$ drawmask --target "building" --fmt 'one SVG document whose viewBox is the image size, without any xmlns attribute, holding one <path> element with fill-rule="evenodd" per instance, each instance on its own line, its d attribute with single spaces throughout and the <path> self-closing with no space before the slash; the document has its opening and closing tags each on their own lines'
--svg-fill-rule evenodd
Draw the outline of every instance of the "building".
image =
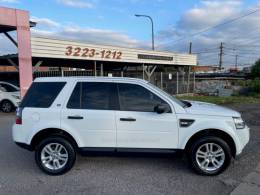
<svg viewBox="0 0 260 195">
<path fill-rule="evenodd" d="M 193 71 L 197 73 L 213 73 L 219 71 L 219 67 L 215 66 L 194 66 L 192 67 L 192 71 Z"/>
<path fill-rule="evenodd" d="M 0 66 L 12 66 L 19 70 L 19 78 L 22 96 L 30 85 L 33 78 L 33 72 L 41 69 L 48 70 L 53 67 L 57 67 L 61 70 L 68 68 L 84 70 L 88 71 L 92 76 L 127 76 L 127 73 L 134 71 L 142 74 L 142 78 L 152 81 L 152 77 L 155 72 L 159 72 L 161 73 L 178 71 L 182 72 L 190 72 L 190 66 L 196 66 L 197 59 L 196 55 L 167 52 L 145 50 L 105 45 L 83 43 L 74 41 L 53 39 L 44 37 L 31 37 L 30 32 L 30 26 L 29 17 L 29 13 L 25 11 L 6 8 L 0 8 L 0 33 L 4 33 L 18 48 L 18 53 L 16 54 L 1 56 L 0 59 Z M 13 40 L 11 36 L 7 32 L 17 30 L 18 40 Z M 7 19 L 6 15 L 10 15 Z"/>
</svg>

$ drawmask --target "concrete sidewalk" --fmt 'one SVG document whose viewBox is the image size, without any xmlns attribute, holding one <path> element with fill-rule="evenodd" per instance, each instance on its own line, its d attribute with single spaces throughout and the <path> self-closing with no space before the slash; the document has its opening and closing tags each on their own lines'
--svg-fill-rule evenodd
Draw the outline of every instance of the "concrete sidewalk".
<svg viewBox="0 0 260 195">
<path fill-rule="evenodd" d="M 255 170 L 249 174 L 244 178 L 242 183 L 231 192 L 231 195 L 260 195 L 260 163 Z"/>
</svg>

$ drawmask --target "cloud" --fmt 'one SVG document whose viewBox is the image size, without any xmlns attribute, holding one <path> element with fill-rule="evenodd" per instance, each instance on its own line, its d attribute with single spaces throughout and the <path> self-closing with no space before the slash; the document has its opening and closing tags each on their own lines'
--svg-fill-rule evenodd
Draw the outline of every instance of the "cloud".
<svg viewBox="0 0 260 195">
<path fill-rule="evenodd" d="M 0 3 L 18 3 L 20 1 L 16 0 L 0 0 Z"/>
<path fill-rule="evenodd" d="M 129 36 L 121 32 L 119 32 L 103 29 L 87 28 L 83 28 L 75 26 L 69 26 L 65 27 L 59 28 L 53 31 L 34 29 L 32 29 L 32 34 L 35 36 L 42 36 L 46 37 L 62 39 L 73 40 L 89 43 L 97 44 L 112 45 L 118 46 L 135 47 L 147 47 L 148 44 L 145 43 L 129 37 Z"/>
<path fill-rule="evenodd" d="M 189 42 L 193 42 L 193 51 L 198 54 L 199 62 L 202 64 L 213 64 L 217 65 L 219 60 L 219 51 L 220 43 L 224 41 L 224 66 L 233 66 L 235 62 L 235 56 L 239 54 L 239 64 L 244 65 L 253 63 L 256 59 L 260 57 L 260 44 L 256 45 L 260 40 L 260 25 L 260 11 L 237 20 L 231 23 L 225 25 L 221 25 L 216 28 L 212 28 L 208 30 L 211 27 L 246 14 L 255 10 L 260 9 L 260 5 L 256 4 L 250 7 L 246 6 L 241 0 L 224 0 L 226 1 L 219 0 L 203 0 L 196 6 L 188 10 L 182 15 L 177 23 L 169 28 L 158 32 L 157 34 L 158 48 L 164 50 L 188 52 Z M 203 33 L 196 33 L 204 31 Z"/>
<path fill-rule="evenodd" d="M 71 40 L 95 44 L 110 45 L 126 47 L 139 48 L 150 48 L 149 43 L 132 38 L 125 33 L 111 30 L 107 29 L 89 28 L 83 28 L 77 25 L 69 23 L 70 24 L 64 23 L 59 23 L 51 19 L 47 18 L 41 18 L 33 16 L 30 20 L 37 22 L 37 27 L 31 28 L 31 32 L 32 36 L 39 36 L 60 39 Z M 11 53 L 16 53 L 17 51 L 7 38 L 0 36 L 0 42 L 2 43 L 0 49 L 0 55 Z"/>
<path fill-rule="evenodd" d="M 57 0 L 57 2 L 61 4 L 69 7 L 80 8 L 93 8 L 94 6 L 94 4 L 88 1 L 84 0 Z"/>
<path fill-rule="evenodd" d="M 148 2 L 161 3 L 165 1 L 166 0 L 129 0 L 130 3 L 135 3 Z M 119 1 L 121 0 L 117 0 Z"/>
<path fill-rule="evenodd" d="M 47 18 L 42 18 L 34 17 L 35 16 L 31 17 L 31 21 L 33 21 L 37 23 L 37 27 L 40 28 L 40 27 L 45 28 L 45 27 L 48 28 L 56 28 L 60 26 L 61 25 L 57 22 Z"/>
<path fill-rule="evenodd" d="M 74 40 L 89 43 L 120 46 L 130 47 L 137 48 L 135 47 L 144 48 L 148 48 L 148 44 L 146 42 L 137 40 L 128 36 L 126 33 L 122 32 L 115 31 L 107 29 L 89 28 L 84 28 L 74 24 L 62 24 L 47 18 L 32 17 L 31 21 L 36 21 L 37 23 L 36 27 L 31 29 L 32 35 L 37 36 L 41 36 L 60 39 Z"/>
<path fill-rule="evenodd" d="M 7 37 L 2 34 L 0 34 L 0 55 L 12 54 L 17 53 L 17 48 Z M 16 38 L 15 33 L 10 33 L 10 34 L 16 41 Z"/>
<path fill-rule="evenodd" d="M 237 13 L 240 9 L 241 3 L 240 1 L 216 1 L 212 0 L 214 1 L 202 1 L 201 6 L 189 10 L 183 15 L 178 23 L 179 28 L 187 30 L 192 29 L 193 31 L 202 29 L 207 27 L 218 23 L 232 16 Z"/>
</svg>

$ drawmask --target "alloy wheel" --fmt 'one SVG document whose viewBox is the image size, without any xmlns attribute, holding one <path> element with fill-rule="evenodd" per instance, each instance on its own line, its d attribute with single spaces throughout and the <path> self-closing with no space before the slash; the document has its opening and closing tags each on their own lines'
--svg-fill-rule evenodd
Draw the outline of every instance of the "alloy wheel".
<svg viewBox="0 0 260 195">
<path fill-rule="evenodd" d="M 201 169 L 207 172 L 213 172 L 217 170 L 222 167 L 225 161 L 225 153 L 222 147 L 219 145 L 215 143 L 205 143 L 198 148 L 196 154 L 196 161 L 200 168 Z"/>
<path fill-rule="evenodd" d="M 12 104 L 10 102 L 6 101 L 4 102 L 3 102 L 1 107 L 3 112 L 7 112 L 5 113 L 11 112 L 12 108 Z"/>
<path fill-rule="evenodd" d="M 58 143 L 49 143 L 42 149 L 41 154 L 41 161 L 44 167 L 45 167 L 51 170 L 58 170 L 64 168 L 68 160 L 68 153 L 65 147 L 62 145 Z"/>
</svg>

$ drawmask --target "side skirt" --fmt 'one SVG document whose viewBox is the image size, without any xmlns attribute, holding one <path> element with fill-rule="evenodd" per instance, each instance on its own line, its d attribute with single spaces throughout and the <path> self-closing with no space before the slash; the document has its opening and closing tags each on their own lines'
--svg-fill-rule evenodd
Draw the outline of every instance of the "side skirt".
<svg viewBox="0 0 260 195">
<path fill-rule="evenodd" d="M 98 147 L 82 147 L 84 148 L 79 148 L 79 153 L 83 155 L 105 155 L 126 154 L 131 155 L 138 154 L 136 155 L 152 154 L 174 154 L 178 153 L 179 154 L 183 152 L 183 150 L 179 149 L 165 149 L 141 148 L 116 148 Z"/>
</svg>

